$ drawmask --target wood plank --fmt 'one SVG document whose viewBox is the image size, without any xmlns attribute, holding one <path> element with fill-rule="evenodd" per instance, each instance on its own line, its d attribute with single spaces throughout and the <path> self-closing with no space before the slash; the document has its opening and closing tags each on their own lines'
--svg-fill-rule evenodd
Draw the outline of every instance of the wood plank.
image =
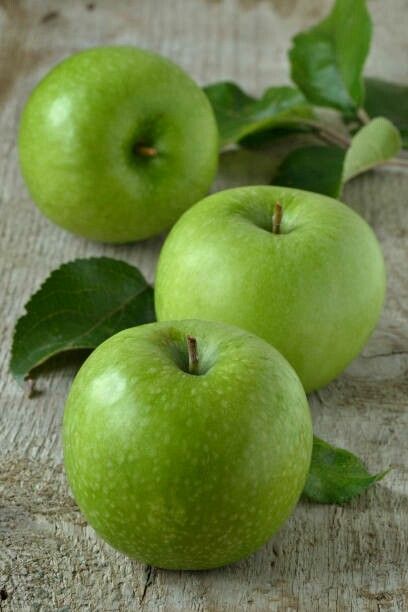
<svg viewBox="0 0 408 612">
<path fill-rule="evenodd" d="M 151 281 L 162 237 L 136 245 L 116 247 L 91 243 L 64 232 L 45 220 L 31 203 L 18 171 L 16 142 L 19 113 L 30 89 L 54 62 L 80 48 L 103 44 L 135 44 L 154 49 L 174 59 L 202 83 L 230 77 L 254 93 L 266 86 L 287 81 L 286 51 L 292 34 L 326 14 L 329 0 L 166 0 L 110 1 L 4 0 L 0 3 L 0 155 L 2 343 L 0 349 L 0 608 L 6 610 L 247 610 L 304 610 L 308 612 L 344 610 L 408 610 L 408 457 L 407 364 L 408 360 L 407 293 L 407 174 L 382 170 L 351 182 L 344 199 L 371 223 L 384 247 L 389 281 L 386 307 L 379 327 L 362 354 L 339 379 L 311 398 L 316 432 L 324 438 L 357 452 L 373 470 L 396 466 L 384 482 L 343 508 L 302 503 L 276 538 L 250 559 L 214 572 L 182 572 L 152 571 L 119 555 L 95 537 L 78 512 L 68 490 L 61 465 L 60 427 L 66 393 L 77 365 L 72 360 L 59 360 L 57 368 L 45 370 L 38 385 L 42 393 L 29 401 L 8 374 L 9 347 L 14 323 L 29 295 L 58 263 L 80 257 L 103 254 L 127 260 L 139 266 Z M 368 65 L 370 73 L 407 82 L 407 0 L 372 0 L 369 5 L 375 24 L 375 41 Z M 224 156 L 216 188 L 268 181 L 275 159 L 242 152 Z"/>
</svg>

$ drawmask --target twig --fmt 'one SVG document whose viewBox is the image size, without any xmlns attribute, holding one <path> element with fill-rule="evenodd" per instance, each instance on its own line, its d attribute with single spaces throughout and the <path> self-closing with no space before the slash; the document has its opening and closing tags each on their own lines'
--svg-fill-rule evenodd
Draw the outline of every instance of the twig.
<svg viewBox="0 0 408 612">
<path fill-rule="evenodd" d="M 313 121 L 306 120 L 305 123 L 316 131 L 316 135 L 326 142 L 340 146 L 347 149 L 351 143 L 351 138 L 337 132 L 326 125 Z M 408 168 L 408 158 L 395 157 L 395 158 L 383 162 L 378 166 L 385 167 Z M 363 115 L 364 117 L 364 123 L 370 122 L 370 119 L 366 112 L 362 109 L 362 114 L 361 118 L 359 112 L 359 118 L 363 123 Z"/>
<path fill-rule="evenodd" d="M 365 110 L 364 108 L 359 108 L 357 111 L 357 116 L 363 125 L 369 124 L 371 120 L 368 114 Z"/>
<path fill-rule="evenodd" d="M 344 148 L 348 148 L 351 142 L 351 139 L 345 135 L 341 134 L 324 124 L 310 120 L 305 120 L 304 123 L 309 126 L 317 132 L 317 135 L 327 142 L 340 146 Z"/>
</svg>

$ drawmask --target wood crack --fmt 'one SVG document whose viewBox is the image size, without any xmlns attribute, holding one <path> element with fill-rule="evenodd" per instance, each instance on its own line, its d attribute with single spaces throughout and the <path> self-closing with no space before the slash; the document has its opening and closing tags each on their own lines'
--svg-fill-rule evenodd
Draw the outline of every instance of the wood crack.
<svg viewBox="0 0 408 612">
<path fill-rule="evenodd" d="M 154 568 L 150 565 L 149 565 L 145 567 L 144 576 L 144 584 L 142 594 L 140 598 L 140 605 L 142 605 L 144 601 L 149 587 L 153 584 L 155 577 L 156 573 L 156 569 Z"/>
<path fill-rule="evenodd" d="M 371 359 L 379 357 L 387 357 L 397 355 L 408 355 L 408 351 L 406 350 L 400 350 L 396 351 L 392 351 L 388 353 L 380 353 L 372 355 L 363 355 L 361 356 L 365 359 Z"/>
</svg>

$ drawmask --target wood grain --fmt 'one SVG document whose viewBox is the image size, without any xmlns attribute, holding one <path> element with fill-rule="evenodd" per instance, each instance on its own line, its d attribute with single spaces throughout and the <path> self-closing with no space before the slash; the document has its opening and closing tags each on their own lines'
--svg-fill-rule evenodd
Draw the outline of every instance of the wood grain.
<svg viewBox="0 0 408 612">
<path fill-rule="evenodd" d="M 388 297 L 382 321 L 363 353 L 340 378 L 311 398 L 316 434 L 358 453 L 373 471 L 392 465 L 394 469 L 384 482 L 345 507 L 323 506 L 301 503 L 277 537 L 250 559 L 214 572 L 167 572 L 146 568 L 119 555 L 98 539 L 81 517 L 68 491 L 61 463 L 60 428 L 65 396 L 77 364 L 73 359 L 58 359 L 53 368 L 44 368 L 38 386 L 41 393 L 29 401 L 8 373 L 9 348 L 13 326 L 29 295 L 55 266 L 72 258 L 105 254 L 137 264 L 151 281 L 162 238 L 131 246 L 115 247 L 87 242 L 60 230 L 44 219 L 32 204 L 23 185 L 17 164 L 16 139 L 19 114 L 30 89 L 54 62 L 80 48 L 103 44 L 129 43 L 152 48 L 176 60 L 202 83 L 230 77 L 256 93 L 266 86 L 287 81 L 286 52 L 291 34 L 319 19 L 328 10 L 329 0 L 183 0 L 93 1 L 3 0 L 0 4 L 0 235 L 1 281 L 0 478 L 0 608 L 6 610 L 180 610 L 365 611 L 408 610 L 408 453 L 407 368 L 408 360 L 407 203 L 408 175 L 384 170 L 351 182 L 344 199 L 371 223 L 384 248 L 388 272 Z M 372 0 L 369 5 L 375 24 L 375 41 L 368 65 L 369 73 L 407 82 L 407 0 Z M 241 151 L 224 155 L 216 188 L 267 181 L 276 159 Z"/>
</svg>

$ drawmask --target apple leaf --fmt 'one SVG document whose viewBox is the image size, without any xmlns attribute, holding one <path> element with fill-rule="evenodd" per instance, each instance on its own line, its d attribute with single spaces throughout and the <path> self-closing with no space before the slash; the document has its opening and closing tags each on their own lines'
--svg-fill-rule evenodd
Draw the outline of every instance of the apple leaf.
<svg viewBox="0 0 408 612">
<path fill-rule="evenodd" d="M 343 165 L 345 153 L 341 148 L 334 146 L 326 146 L 312 145 L 299 148 L 290 153 L 282 162 L 273 180 L 273 184 L 297 188 L 315 192 L 337 198 L 341 192 Z"/>
<path fill-rule="evenodd" d="M 360 129 L 353 138 L 345 157 L 343 173 L 343 182 L 346 182 L 355 176 L 384 162 L 395 156 L 400 150 L 402 145 L 400 135 L 396 127 L 387 119 L 383 117 L 377 117 Z"/>
<path fill-rule="evenodd" d="M 369 474 L 361 460 L 350 452 L 346 450 L 334 447 L 315 436 L 314 437 L 311 465 L 310 470 L 303 493 L 303 496 L 312 501 L 325 504 L 340 504 L 349 501 L 383 478 L 389 470 L 373 475 Z"/>
<path fill-rule="evenodd" d="M 263 131 L 252 133 L 240 139 L 239 144 L 242 147 L 249 149 L 257 149 L 270 147 L 285 138 L 300 135 L 310 134 L 314 128 L 306 124 L 295 123 L 293 124 L 270 128 Z"/>
<path fill-rule="evenodd" d="M 122 329 L 154 321 L 153 289 L 145 280 L 138 269 L 124 262 L 104 257 L 99 258 L 79 259 L 65 264 L 53 271 L 37 292 L 33 294 L 25 307 L 26 313 L 17 322 L 14 333 L 10 366 L 11 372 L 21 383 L 32 369 L 58 353 L 75 349 L 93 349 L 106 339 Z"/>
<path fill-rule="evenodd" d="M 255 133 L 265 131 L 275 127 L 293 126 L 312 116 L 312 109 L 300 91 L 293 87 L 285 86 L 268 88 L 259 99 L 250 96 L 234 83 L 230 82 L 219 82 L 205 87 L 204 90 L 212 105 L 218 125 L 221 147 L 228 144 L 237 143 L 243 138 Z"/>
<path fill-rule="evenodd" d="M 365 84 L 366 94 L 364 107 L 370 117 L 383 116 L 387 118 L 399 129 L 402 139 L 404 148 L 408 148 L 408 86 L 394 83 L 374 78 L 365 78 Z"/>
<path fill-rule="evenodd" d="M 362 74 L 364 64 L 370 45 L 372 25 L 365 0 L 336 0 L 331 13 L 320 23 L 310 29 L 295 36 L 293 40 L 293 45 L 289 53 L 292 79 L 311 103 L 321 106 L 333 107 L 345 111 L 362 107 L 364 99 L 364 90 Z"/>
</svg>

